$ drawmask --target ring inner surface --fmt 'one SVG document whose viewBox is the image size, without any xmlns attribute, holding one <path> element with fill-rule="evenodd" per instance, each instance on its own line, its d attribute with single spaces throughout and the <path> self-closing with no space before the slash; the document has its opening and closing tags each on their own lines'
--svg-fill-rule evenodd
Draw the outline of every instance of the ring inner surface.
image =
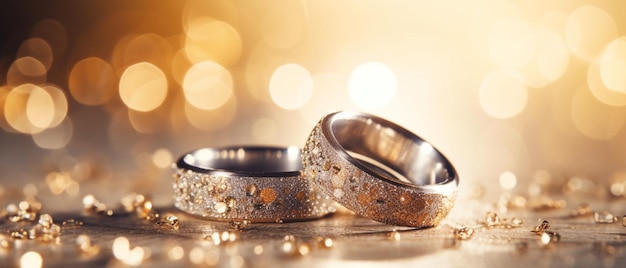
<svg viewBox="0 0 626 268">
<path fill-rule="evenodd" d="M 452 180 L 451 173 L 446 169 L 449 165 L 446 159 L 428 143 L 399 127 L 366 118 L 347 118 L 333 120 L 331 124 L 331 131 L 339 144 L 349 155 L 368 170 L 380 176 L 399 183 L 413 185 L 424 185 L 443 184 Z"/>
<path fill-rule="evenodd" d="M 289 148 L 261 148 L 253 147 L 251 148 L 204 149 L 195 151 L 189 154 L 184 158 L 184 162 L 188 165 L 207 170 L 219 170 L 246 174 L 269 173 L 288 173 L 299 172 L 302 168 L 301 156 L 299 150 L 293 150 Z"/>
</svg>

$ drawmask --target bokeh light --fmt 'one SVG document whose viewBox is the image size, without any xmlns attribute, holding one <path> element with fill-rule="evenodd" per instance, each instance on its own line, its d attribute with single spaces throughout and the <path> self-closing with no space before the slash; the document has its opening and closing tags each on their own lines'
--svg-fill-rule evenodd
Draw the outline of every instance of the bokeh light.
<svg viewBox="0 0 626 268">
<path fill-rule="evenodd" d="M 518 69 L 524 77 L 524 84 L 529 87 L 538 88 L 542 88 L 559 79 L 565 72 L 569 64 L 570 53 L 562 37 L 558 34 L 542 27 L 536 29 L 537 40 L 538 42 L 536 51 L 534 56 L 528 64 Z"/>
<path fill-rule="evenodd" d="M 486 76 L 480 86 L 479 96 L 481 108 L 489 115 L 496 118 L 509 118 L 515 116 L 521 112 L 525 108 L 528 98 L 527 88 L 522 83 L 522 79 L 518 72 L 510 71 L 494 71 Z"/>
<path fill-rule="evenodd" d="M 188 70 L 184 78 L 183 84 L 183 88 L 186 100 L 196 108 L 206 110 L 212 110 L 224 105 L 233 94 L 233 81 L 230 72 L 216 62 L 208 61 L 204 61 L 196 64 Z"/>
<path fill-rule="evenodd" d="M 275 104 L 284 109 L 288 110 L 292 110 L 300 108 L 308 102 L 313 91 L 313 82 L 310 74 L 306 68 L 296 64 L 286 64 L 276 69 L 270 80 L 269 87 L 271 97 Z"/>
<path fill-rule="evenodd" d="M 170 44 L 165 38 L 153 33 L 146 33 L 148 34 L 132 35 L 128 35 L 118 41 L 114 49 L 111 64 L 114 69 L 117 73 L 121 73 L 127 68 L 135 63 L 144 62 L 150 63 L 162 70 L 168 70 L 174 53 L 174 51 Z"/>
<path fill-rule="evenodd" d="M 31 29 L 30 34 L 31 38 L 40 38 L 46 41 L 50 48 L 53 53 L 53 57 L 58 59 L 65 55 L 67 49 L 68 41 L 68 36 L 67 31 L 63 25 L 56 20 L 52 19 L 46 19 L 36 22 Z"/>
<path fill-rule="evenodd" d="M 65 119 L 68 112 L 68 104 L 66 96 L 64 90 L 55 85 L 51 84 L 45 84 L 40 87 L 43 89 L 49 94 L 52 99 L 53 104 L 53 108 L 48 111 L 52 111 L 52 119 L 50 123 L 46 128 L 55 127 L 57 126 Z"/>
<path fill-rule="evenodd" d="M 184 103 L 184 113 L 187 120 L 191 125 L 197 129 L 207 131 L 214 131 L 228 126 L 235 116 L 237 109 L 237 102 L 235 97 L 231 96 L 224 104 L 215 109 L 211 110 L 200 109 L 192 105 L 186 101 Z"/>
<path fill-rule="evenodd" d="M 30 134 L 38 133 L 49 127 L 54 127 L 60 124 L 65 118 L 67 111 L 67 102 L 62 91 L 53 86 L 45 86 L 44 88 L 30 84 L 25 84 L 12 89 L 5 98 L 4 113 L 5 117 L 10 126 L 16 130 L 23 133 Z"/>
<path fill-rule="evenodd" d="M 277 52 L 262 42 L 249 51 L 250 54 L 247 58 L 245 69 L 245 78 L 247 90 L 255 100 L 272 103 L 272 101 L 269 90 L 270 80 L 275 70 L 281 66 L 289 63 L 291 61 L 284 55 Z"/>
<path fill-rule="evenodd" d="M 392 101 L 396 95 L 397 87 L 397 78 L 393 71 L 385 64 L 378 62 L 370 62 L 359 65 L 354 70 L 351 74 L 348 86 L 351 100 L 360 107 L 364 109 L 371 110 L 379 109 L 384 107 Z"/>
<path fill-rule="evenodd" d="M 186 29 L 185 50 L 188 59 L 193 63 L 197 63 L 205 61 L 214 61 L 224 66 L 229 67 L 234 65 L 239 59 L 242 47 L 241 38 L 237 30 L 227 23 L 223 21 L 216 20 L 209 17 L 200 17 L 188 22 Z"/>
<path fill-rule="evenodd" d="M 574 55 L 584 60 L 590 61 L 597 57 L 605 46 L 611 41 L 618 37 L 618 30 L 617 25 L 613 18 L 604 10 L 598 7 L 589 5 L 585 5 L 577 8 L 568 16 L 566 27 L 566 41 L 569 48 Z"/>
<path fill-rule="evenodd" d="M 600 61 L 600 75 L 605 86 L 609 89 L 626 94 L 626 37 L 621 37 L 611 42 L 608 46 L 607 46 L 602 54 Z"/>
<path fill-rule="evenodd" d="M 37 268 L 42 267 L 43 263 L 43 261 L 42 256 L 37 252 L 33 251 L 29 251 L 25 253 L 20 257 L 20 261 L 19 263 L 20 267 L 25 268 Z"/>
<path fill-rule="evenodd" d="M 622 106 L 626 105 L 626 93 L 621 92 L 613 90 L 607 88 L 601 77 L 601 65 L 596 62 L 590 64 L 587 70 L 587 83 L 590 90 L 592 94 L 596 99 L 605 104 L 613 106 Z"/>
<path fill-rule="evenodd" d="M 510 172 L 511 171 L 507 171 L 500 174 L 499 179 L 500 186 L 504 189 L 509 190 L 513 189 L 516 186 L 517 182 L 517 178 L 514 173 Z"/>
<path fill-rule="evenodd" d="M 48 43 L 44 39 L 38 38 L 31 38 L 24 41 L 21 45 L 17 53 L 17 58 L 31 57 L 37 60 L 44 65 L 45 69 L 48 70 L 51 66 L 54 58 L 52 49 Z"/>
<path fill-rule="evenodd" d="M 15 60 L 8 69 L 6 77 L 8 85 L 14 86 L 18 86 L 22 84 L 30 83 L 35 84 L 41 84 L 46 82 L 47 76 L 47 70 L 44 64 L 32 57 L 23 57 Z"/>
<path fill-rule="evenodd" d="M 173 161 L 173 157 L 171 152 L 167 149 L 162 148 L 155 150 L 152 156 L 152 160 L 155 166 L 159 167 L 160 168 L 166 168 L 170 167 Z"/>
<path fill-rule="evenodd" d="M 72 139 L 74 130 L 72 122 L 70 118 L 66 118 L 58 126 L 51 128 L 46 129 L 41 132 L 33 134 L 32 138 L 36 145 L 44 149 L 60 149 L 65 147 Z"/>
<path fill-rule="evenodd" d="M 159 68 L 152 64 L 145 62 L 132 65 L 126 69 L 120 79 L 119 86 L 119 93 L 122 100 L 129 108 L 139 111 L 150 111 L 156 108 L 163 103 L 167 94 L 168 88 L 167 80 L 164 74 Z"/>
<path fill-rule="evenodd" d="M 117 86 L 118 82 L 112 67 L 105 61 L 97 57 L 90 57 L 81 60 L 74 65 L 69 76 L 69 89 L 74 99 L 80 103 L 87 105 L 100 105 L 109 101 L 117 92 Z"/>
<path fill-rule="evenodd" d="M 591 139 L 604 140 L 610 139 L 616 136 L 622 128 L 626 117 L 626 107 L 614 107 L 605 104 L 592 97 L 589 89 L 583 85 L 575 94 L 571 106 L 571 113 L 572 119 L 577 128 L 582 134 Z"/>
</svg>

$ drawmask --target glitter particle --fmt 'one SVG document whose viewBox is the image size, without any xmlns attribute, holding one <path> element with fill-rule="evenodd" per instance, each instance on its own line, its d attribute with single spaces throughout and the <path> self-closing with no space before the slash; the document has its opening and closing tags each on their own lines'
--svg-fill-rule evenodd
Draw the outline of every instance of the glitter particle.
<svg viewBox="0 0 626 268">
<path fill-rule="evenodd" d="M 341 189 L 337 188 L 338 189 L 334 189 L 333 194 L 336 198 L 340 198 L 344 196 L 345 192 Z"/>
<path fill-rule="evenodd" d="M 163 219 L 157 223 L 158 226 L 168 228 L 174 230 L 178 230 L 180 226 L 178 217 L 174 215 L 166 215 L 168 216 L 163 217 Z"/>
<path fill-rule="evenodd" d="M 542 223 L 537 226 L 536 225 L 532 231 L 533 232 L 537 233 L 541 233 L 549 229 L 550 227 L 550 223 L 546 220 L 545 219 Z"/>
<path fill-rule="evenodd" d="M 454 236 L 456 239 L 463 240 L 467 240 L 472 238 L 474 233 L 474 229 L 471 228 L 466 226 L 462 226 L 454 229 Z"/>
<path fill-rule="evenodd" d="M 246 187 L 246 195 L 249 196 L 255 196 L 258 192 L 258 188 L 255 184 L 251 184 Z"/>
<path fill-rule="evenodd" d="M 394 231 L 388 233 L 387 236 L 387 238 L 391 240 L 398 241 L 401 239 L 401 236 L 399 232 L 395 230 L 392 230 Z"/>
<path fill-rule="evenodd" d="M 228 208 L 227 204 L 223 202 L 216 202 L 214 206 L 215 211 L 220 214 L 222 214 L 226 212 Z"/>
<path fill-rule="evenodd" d="M 594 212 L 593 216 L 596 223 L 608 224 L 613 223 L 617 221 L 617 218 L 611 213 L 607 211 L 604 211 L 600 212 Z"/>
</svg>

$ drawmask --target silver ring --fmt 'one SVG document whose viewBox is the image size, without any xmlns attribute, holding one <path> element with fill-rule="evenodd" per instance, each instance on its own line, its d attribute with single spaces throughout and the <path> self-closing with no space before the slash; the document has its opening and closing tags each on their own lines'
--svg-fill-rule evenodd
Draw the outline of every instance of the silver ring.
<svg viewBox="0 0 626 268">
<path fill-rule="evenodd" d="M 175 205 L 178 209 L 194 215 L 214 220 L 232 221 L 247 220 L 253 222 L 278 222 L 313 219 L 322 217 L 334 211 L 333 201 L 319 191 L 313 183 L 302 175 L 301 151 L 295 147 L 282 148 L 276 147 L 227 147 L 225 148 L 204 148 L 183 155 L 177 162 L 173 185 L 175 196 Z"/>
<path fill-rule="evenodd" d="M 311 178 L 320 189 L 338 203 L 358 214 L 386 224 L 419 227 L 427 227 L 436 226 L 450 212 L 455 200 L 459 180 L 455 169 L 445 157 L 431 145 L 416 135 L 396 124 L 381 118 L 363 113 L 351 112 L 336 112 L 323 117 L 310 134 L 303 152 L 303 161 L 305 168 L 305 175 Z"/>
</svg>

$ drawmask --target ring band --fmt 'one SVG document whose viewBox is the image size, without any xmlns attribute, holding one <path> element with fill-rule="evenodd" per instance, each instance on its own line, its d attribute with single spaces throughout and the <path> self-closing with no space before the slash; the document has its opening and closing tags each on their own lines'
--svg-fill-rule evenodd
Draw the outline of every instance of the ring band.
<svg viewBox="0 0 626 268">
<path fill-rule="evenodd" d="M 305 168 L 305 175 L 310 177 L 320 189 L 338 203 L 358 214 L 380 222 L 395 225 L 422 227 L 436 226 L 450 212 L 455 200 L 459 180 L 455 170 L 446 158 L 428 143 L 409 131 L 396 124 L 381 118 L 366 114 L 354 112 L 336 112 L 328 115 L 321 119 L 310 134 L 303 152 L 303 160 Z"/>
<path fill-rule="evenodd" d="M 177 170 L 174 175 L 175 206 L 181 210 L 194 215 L 213 220 L 230 221 L 247 220 L 253 222 L 278 222 L 313 219 L 322 217 L 334 211 L 333 201 L 316 189 L 313 183 L 302 175 L 301 151 L 295 147 L 284 148 L 272 147 L 229 147 L 216 149 L 210 148 L 201 149 L 182 155 L 176 164 Z"/>
</svg>

